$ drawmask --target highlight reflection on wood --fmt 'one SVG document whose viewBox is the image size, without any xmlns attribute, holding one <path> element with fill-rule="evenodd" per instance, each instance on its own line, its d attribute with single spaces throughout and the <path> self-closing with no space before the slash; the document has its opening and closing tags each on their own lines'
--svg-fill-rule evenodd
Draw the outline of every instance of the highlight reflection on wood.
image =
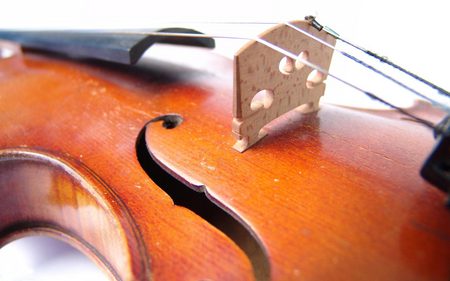
<svg viewBox="0 0 450 281">
<path fill-rule="evenodd" d="M 13 239 L 28 232 L 49 234 L 73 244 L 95 259 L 100 266 L 113 277 L 119 280 L 129 280 L 134 279 L 134 272 L 141 272 L 142 277 L 149 276 L 149 261 L 140 236 L 121 201 L 106 187 L 95 179 L 91 173 L 80 167 L 81 172 L 74 169 L 54 155 L 47 155 L 20 149 L 0 151 L 0 203 L 2 207 L 2 211 L 0 223 L 1 235 Z"/>
<path fill-rule="evenodd" d="M 249 259 L 233 240 L 188 209 L 174 205 L 172 199 L 150 179 L 138 162 L 136 154 L 136 139 L 149 120 L 162 115 L 176 113 L 183 117 L 183 123 L 170 131 L 155 123 L 148 125 L 145 136 L 148 148 L 157 161 L 174 176 L 197 190 L 204 189 L 211 200 L 233 215 L 260 241 L 270 263 L 270 280 L 447 280 L 450 276 L 450 213 L 442 205 L 444 195 L 420 178 L 417 170 L 433 143 L 432 135 L 418 124 L 400 118 L 398 114 L 387 115 L 323 105 L 319 112 L 306 115 L 293 112 L 269 124 L 270 135 L 243 154 L 231 149 L 235 140 L 230 133 L 232 97 L 232 62 L 199 49 L 154 47 L 151 58 L 135 68 L 88 61 L 76 61 L 47 54 L 27 52 L 0 61 L 0 244 L 27 233 L 47 231 L 76 245 L 107 268 L 119 280 L 255 280 Z"/>
<path fill-rule="evenodd" d="M 112 65 L 96 66 L 34 54 L 19 55 L 0 61 L 0 133 L 0 148 L 4 151 L 15 151 L 23 149 L 55 159 L 66 159 L 79 173 L 75 179 L 56 166 L 40 164 L 32 160 L 16 159 L 11 163 L 9 154 L 2 154 L 2 175 L 0 209 L 5 210 L 23 210 L 23 212 L 0 212 L 2 244 L 16 236 L 35 233 L 35 225 L 41 232 L 43 220 L 46 230 L 61 238 L 65 237 L 105 267 L 107 260 L 117 274 L 118 280 L 214 280 L 254 280 L 249 260 L 234 242 L 191 211 L 174 205 L 170 198 L 150 180 L 137 161 L 135 147 L 137 136 L 147 121 L 160 113 L 157 97 L 163 97 L 161 90 L 164 83 L 155 80 L 153 90 L 142 92 L 138 90 L 142 85 L 131 76 L 128 83 L 119 86 L 116 81 L 107 79 L 117 74 L 128 76 L 123 70 Z M 80 185 L 78 177 L 89 179 L 90 185 Z M 49 174 L 45 178 L 33 179 L 40 172 Z M 10 182 L 21 188 L 12 194 Z M 136 70 L 141 75 L 149 78 L 148 72 Z M 87 211 L 88 204 L 94 211 Z M 77 218 L 78 209 L 82 216 Z M 86 168 L 78 169 L 79 165 Z"/>
</svg>

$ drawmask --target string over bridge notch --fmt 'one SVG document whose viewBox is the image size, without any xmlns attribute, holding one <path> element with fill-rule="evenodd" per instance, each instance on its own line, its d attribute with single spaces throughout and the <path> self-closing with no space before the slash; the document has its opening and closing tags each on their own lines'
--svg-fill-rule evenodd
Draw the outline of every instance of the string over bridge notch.
<svg viewBox="0 0 450 281">
<path fill-rule="evenodd" d="M 234 63 L 234 92 L 232 129 L 237 141 L 233 148 L 240 152 L 244 151 L 264 137 L 266 133 L 263 127 L 273 120 L 289 111 L 304 105 L 308 106 L 307 112 L 318 110 L 319 99 L 324 95 L 326 74 L 312 68 L 304 63 L 309 62 L 320 66 L 322 70 L 329 71 L 333 50 L 305 35 L 300 33 L 283 23 L 277 25 L 259 35 L 260 40 L 251 40 L 235 54 Z M 307 21 L 293 21 L 289 23 L 296 26 L 334 46 L 336 41 L 334 37 L 326 32 L 317 30 Z M 296 60 L 264 44 L 264 42 L 268 42 L 292 54 L 299 55 Z"/>
</svg>

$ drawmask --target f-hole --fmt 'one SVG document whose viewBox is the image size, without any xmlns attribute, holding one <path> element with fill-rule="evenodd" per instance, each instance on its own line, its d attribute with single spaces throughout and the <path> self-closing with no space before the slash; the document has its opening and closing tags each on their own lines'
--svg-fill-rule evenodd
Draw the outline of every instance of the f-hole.
<svg viewBox="0 0 450 281">
<path fill-rule="evenodd" d="M 182 206 L 189 209 L 207 221 L 235 242 L 243 251 L 248 257 L 252 265 L 254 275 L 257 280 L 269 280 L 270 276 L 270 268 L 268 260 L 261 245 L 245 226 L 231 215 L 209 200 L 205 193 L 195 191 L 184 184 L 165 171 L 152 157 L 147 148 L 145 137 L 146 126 L 141 131 L 137 139 L 136 148 L 138 161 L 150 178 L 171 197 L 175 205 Z M 166 115 L 154 119 L 150 122 L 162 121 L 163 126 L 167 129 L 175 129 L 182 121 L 181 117 L 176 115 Z"/>
</svg>

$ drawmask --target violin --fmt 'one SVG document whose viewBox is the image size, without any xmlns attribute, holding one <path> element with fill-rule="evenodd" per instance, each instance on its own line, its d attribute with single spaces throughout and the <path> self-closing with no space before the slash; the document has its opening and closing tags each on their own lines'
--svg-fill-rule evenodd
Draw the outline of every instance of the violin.
<svg viewBox="0 0 450 281">
<path fill-rule="evenodd" d="M 42 234 L 66 241 L 88 255 L 114 280 L 448 280 L 450 276 L 450 213 L 444 204 L 449 155 L 445 110 L 423 102 L 407 109 L 369 110 L 318 103 L 325 90 L 324 78 L 336 76 L 328 69 L 334 50 L 300 32 L 295 27 L 334 47 L 337 37 L 312 18 L 273 26 L 244 46 L 232 61 L 212 53 L 213 39 L 194 30 L 180 28 L 118 34 L 63 32 L 0 32 L 0 154 L 0 246 L 26 235 Z M 140 57 L 149 45 L 152 57 Z M 441 140 L 437 146 L 430 125 Z"/>
</svg>

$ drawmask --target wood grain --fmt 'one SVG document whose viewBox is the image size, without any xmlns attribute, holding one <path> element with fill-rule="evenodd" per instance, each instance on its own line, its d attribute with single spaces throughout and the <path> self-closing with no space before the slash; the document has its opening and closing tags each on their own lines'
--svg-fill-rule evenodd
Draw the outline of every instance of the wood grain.
<svg viewBox="0 0 450 281">
<path fill-rule="evenodd" d="M 323 104 L 318 112 L 307 115 L 294 111 L 272 122 L 267 129 L 269 135 L 243 154 L 230 148 L 234 141 L 226 124 L 230 117 L 230 94 L 232 90 L 211 79 L 201 81 L 203 93 L 184 92 L 181 101 L 179 92 L 170 92 L 161 106 L 184 117 L 184 122 L 177 128 L 168 130 L 157 124 L 152 124 L 147 131 L 146 139 L 150 153 L 171 173 L 191 183 L 191 188 L 202 189 L 220 206 L 241 219 L 255 233 L 267 252 L 271 267 L 271 280 L 447 280 L 450 276 L 450 213 L 443 205 L 445 195 L 422 179 L 419 174 L 420 165 L 430 151 L 434 141 L 431 131 L 420 125 L 404 119 L 400 114 L 342 108 Z M 180 102 L 175 104 L 171 102 L 176 99 Z"/>
<path fill-rule="evenodd" d="M 76 176 L 65 173 L 60 168 L 19 159 L 10 162 L 10 156 L 1 158 L 1 191 L 0 209 L 21 210 L 21 212 L 0 212 L 1 230 L 0 244 L 22 235 L 30 235 L 41 231 L 43 221 L 46 229 L 61 238 L 70 237 L 77 240 L 75 244 L 95 260 L 109 261 L 103 267 L 110 265 L 118 280 L 254 280 L 249 260 L 233 241 L 189 210 L 175 206 L 170 198 L 150 180 L 137 161 L 135 148 L 136 138 L 146 122 L 161 112 L 159 99 L 164 97 L 167 90 L 183 87 L 188 91 L 197 89 L 171 84 L 162 78 L 157 66 L 152 69 L 136 72 L 140 79 L 133 78 L 125 69 L 112 65 L 99 66 L 35 54 L 24 54 L 0 61 L 0 150 L 5 151 L 25 149 L 39 155 L 57 159 L 64 158 L 69 165 L 76 167 L 82 165 L 85 169 L 76 169 Z M 79 178 L 99 179 L 87 185 L 79 185 Z M 37 173 L 41 170 L 49 171 L 44 182 Z M 116 73 L 124 78 L 122 86 L 117 83 L 121 80 L 111 79 Z M 177 78 L 177 68 L 172 66 L 173 78 Z M 127 214 L 127 220 L 122 217 L 123 212 Z"/>
<path fill-rule="evenodd" d="M 55 155 L 47 155 L 42 152 L 34 152 L 23 149 L 0 150 L 0 188 L 0 194 L 2 210 L 0 225 L 1 235 L 5 242 L 28 234 L 48 234 L 77 246 L 81 251 L 86 252 L 113 278 L 120 280 L 133 280 L 137 273 L 143 279 L 150 278 L 149 259 L 141 238 L 126 209 L 123 205 L 121 199 L 95 178 L 78 163 L 77 168 L 70 166 L 67 162 Z"/>
<path fill-rule="evenodd" d="M 253 40 L 244 45 L 235 55 L 233 76 L 234 80 L 233 105 L 233 117 L 232 128 L 237 141 L 233 147 L 238 151 L 243 152 L 265 136 L 267 132 L 262 128 L 273 120 L 289 111 L 304 105 L 305 109 L 309 112 L 318 110 L 319 101 L 325 90 L 325 85 L 321 82 L 325 77 L 313 84 L 307 81 L 313 70 L 303 65 L 298 67 L 302 62 L 298 60 L 296 61 L 265 45 Z M 327 70 L 330 66 L 333 50 L 290 27 L 285 24 L 279 24 L 264 32 L 259 37 L 268 42 Z M 334 46 L 336 40 L 324 31 L 319 32 L 306 21 L 296 21 L 291 23 L 299 28 Z M 262 91 L 267 91 L 267 97 L 261 97 L 262 101 L 255 100 L 255 96 Z M 289 70 L 280 72 L 280 66 L 283 70 L 283 61 Z"/>
<path fill-rule="evenodd" d="M 419 177 L 417 170 L 433 144 L 431 133 L 416 123 L 401 119 L 396 115 L 383 115 L 325 105 L 316 113 L 304 115 L 294 111 L 269 124 L 267 137 L 242 155 L 231 148 L 235 140 L 230 131 L 232 112 L 232 62 L 202 50 L 156 47 L 136 69 L 89 61 L 76 62 L 68 59 L 30 52 L 0 61 L 0 148 L 7 157 L 0 158 L 0 208 L 4 210 L 24 208 L 13 221 L 11 212 L 0 212 L 1 233 L 9 233 L 0 238 L 2 244 L 16 234 L 32 233 L 39 222 L 46 221 L 46 229 L 77 240 L 76 244 L 98 261 L 104 256 L 118 280 L 253 280 L 252 268 L 248 258 L 232 240 L 189 210 L 173 205 L 171 198 L 149 179 L 137 161 L 135 145 L 138 134 L 148 121 L 164 114 L 179 113 L 185 121 L 170 131 L 155 123 L 147 127 L 146 139 L 150 152 L 171 173 L 197 189 L 204 189 L 211 199 L 246 225 L 262 244 L 269 260 L 271 280 L 448 280 L 450 276 L 450 213 L 442 205 L 444 195 Z M 57 160 L 71 167 L 74 173 L 33 159 L 12 159 L 10 151 L 18 153 L 25 151 Z M 93 206 L 92 219 L 81 220 L 87 205 Z M 38 171 L 48 171 L 48 181 L 39 180 Z M 113 248 L 106 247 L 106 241 L 117 241 Z"/>
</svg>

